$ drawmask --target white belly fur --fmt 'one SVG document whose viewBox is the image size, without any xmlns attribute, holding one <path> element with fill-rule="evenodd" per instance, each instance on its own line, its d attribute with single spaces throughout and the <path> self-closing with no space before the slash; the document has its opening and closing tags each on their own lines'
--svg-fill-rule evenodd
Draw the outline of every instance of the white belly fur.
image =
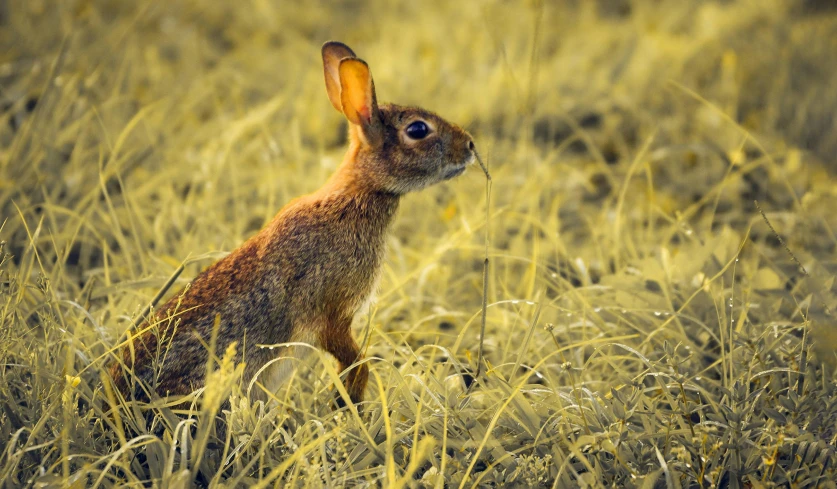
<svg viewBox="0 0 837 489">
<path fill-rule="evenodd" d="M 372 286 L 367 296 L 360 301 L 356 308 L 355 316 L 368 314 L 370 307 L 374 304 L 377 297 L 377 292 L 381 279 L 382 271 L 380 266 L 374 275 Z"/>
<path fill-rule="evenodd" d="M 279 346 L 275 347 L 276 356 L 273 360 L 256 374 L 255 378 L 250 381 L 249 389 L 252 396 L 257 399 L 270 398 L 259 387 L 255 386 L 255 382 L 261 383 L 268 392 L 275 395 L 279 389 L 290 377 L 297 365 L 301 363 L 312 353 L 313 348 L 319 348 L 319 343 L 314 333 L 307 328 L 305 332 L 294 336 L 289 343 L 303 343 L 307 345 L 297 345 Z"/>
</svg>

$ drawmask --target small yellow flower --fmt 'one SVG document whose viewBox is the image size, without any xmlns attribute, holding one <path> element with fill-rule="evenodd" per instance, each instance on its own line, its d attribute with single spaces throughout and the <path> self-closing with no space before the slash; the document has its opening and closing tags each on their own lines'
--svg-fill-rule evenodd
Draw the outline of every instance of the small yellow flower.
<svg viewBox="0 0 837 489">
<path fill-rule="evenodd" d="M 456 216 L 457 212 L 457 207 L 455 202 L 451 202 L 443 211 L 442 216 L 443 221 L 448 222 L 452 220 Z"/>
</svg>

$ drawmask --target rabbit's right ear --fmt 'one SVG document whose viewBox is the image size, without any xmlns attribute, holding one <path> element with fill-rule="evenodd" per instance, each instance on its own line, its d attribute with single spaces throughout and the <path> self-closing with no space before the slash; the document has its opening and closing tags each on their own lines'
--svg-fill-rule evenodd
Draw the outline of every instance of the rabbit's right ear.
<svg viewBox="0 0 837 489">
<path fill-rule="evenodd" d="M 341 98 L 341 85 L 339 71 L 339 66 L 341 61 L 346 58 L 356 58 L 355 53 L 346 45 L 340 42 L 330 41 L 323 44 L 322 51 L 323 65 L 327 92 L 330 100 L 335 109 L 342 113 L 344 113 Z"/>
</svg>

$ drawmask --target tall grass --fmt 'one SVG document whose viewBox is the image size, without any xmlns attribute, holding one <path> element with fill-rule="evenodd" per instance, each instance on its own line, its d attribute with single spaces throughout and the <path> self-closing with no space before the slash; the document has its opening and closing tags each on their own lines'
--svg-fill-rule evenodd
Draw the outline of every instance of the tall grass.
<svg viewBox="0 0 837 489">
<path fill-rule="evenodd" d="M 367 2 L 136 2 L 0 2 L 0 240 L 0 483 L 5 486 L 422 487 L 835 487 L 837 395 L 834 379 L 835 161 L 835 13 L 815 2 L 766 1 L 696 2 Z M 344 40 L 370 63 L 381 100 L 422 105 L 468 127 L 490 166 L 493 186 L 488 208 L 484 177 L 477 167 L 455 181 L 406 197 L 396 223 L 376 304 L 356 323 L 356 336 L 367 339 L 370 383 L 365 404 L 334 411 L 329 403 L 340 376 L 330 358 L 315 350 L 269 403 L 249 399 L 231 355 L 211 365 L 213 381 L 188 404 L 124 402 L 105 380 L 105 367 L 127 331 L 174 275 L 171 293 L 265 224 L 285 202 L 322 184 L 341 159 L 346 128 L 325 97 L 318 49 L 326 39 Z M 483 264 L 490 259 L 482 339 Z"/>
</svg>

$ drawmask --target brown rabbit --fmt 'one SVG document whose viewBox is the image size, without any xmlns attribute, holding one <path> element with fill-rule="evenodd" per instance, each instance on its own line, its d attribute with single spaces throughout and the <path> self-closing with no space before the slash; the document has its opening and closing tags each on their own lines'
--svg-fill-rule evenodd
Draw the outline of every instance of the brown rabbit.
<svg viewBox="0 0 837 489">
<path fill-rule="evenodd" d="M 217 315 L 220 319 L 216 354 L 220 356 L 231 342 L 237 341 L 245 365 L 244 378 L 249 382 L 256 374 L 269 391 L 275 389 L 288 361 L 274 362 L 260 373 L 261 369 L 278 356 L 272 350 L 255 346 L 298 341 L 318 346 L 336 357 L 342 372 L 363 358 L 351 332 L 353 316 L 372 293 L 385 253 L 385 237 L 402 195 L 457 176 L 475 159 L 475 146 L 468 132 L 421 108 L 377 104 L 372 76 L 366 63 L 342 42 L 328 42 L 321 47 L 327 92 L 332 105 L 348 119 L 350 144 L 342 164 L 322 189 L 289 202 L 263 230 L 197 276 L 191 285 L 164 304 L 156 313 L 156 328 L 141 327 L 145 332 L 134 337 L 110 367 L 111 377 L 122 394 L 147 400 L 146 387 L 162 395 L 184 395 L 203 385 L 210 341 Z M 368 366 L 362 362 L 345 374 L 344 383 L 353 403 L 361 401 L 368 377 Z"/>
</svg>

